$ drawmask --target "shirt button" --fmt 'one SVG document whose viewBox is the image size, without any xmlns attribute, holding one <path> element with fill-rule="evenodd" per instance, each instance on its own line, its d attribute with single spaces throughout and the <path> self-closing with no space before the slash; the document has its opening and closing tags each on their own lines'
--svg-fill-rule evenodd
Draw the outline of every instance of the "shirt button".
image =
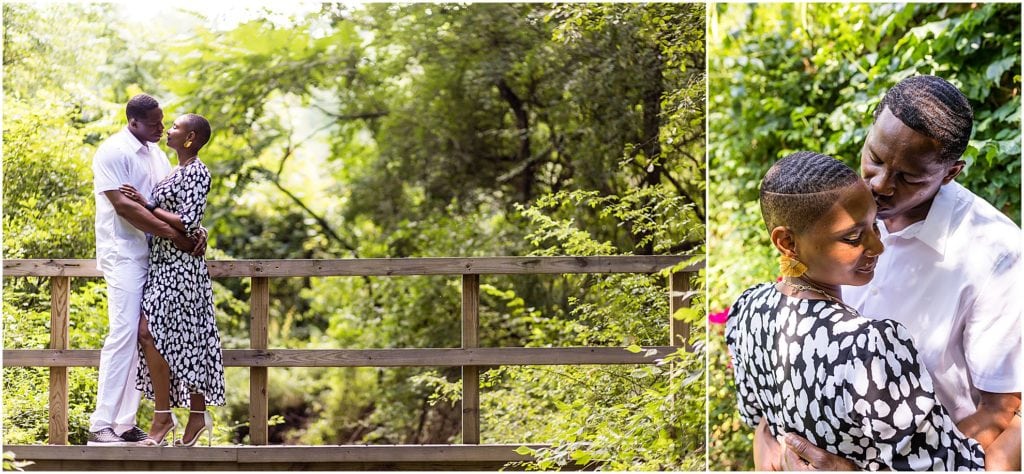
<svg viewBox="0 0 1024 474">
<path fill-rule="evenodd" d="M 878 290 L 877 287 L 872 287 L 871 289 L 871 293 L 872 295 L 876 295 L 878 294 Z"/>
</svg>

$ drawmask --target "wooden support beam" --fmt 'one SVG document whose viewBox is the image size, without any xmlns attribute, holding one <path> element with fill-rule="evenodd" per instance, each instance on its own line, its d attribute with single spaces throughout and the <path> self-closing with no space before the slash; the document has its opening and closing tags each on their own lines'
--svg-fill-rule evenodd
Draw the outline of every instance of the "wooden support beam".
<svg viewBox="0 0 1024 474">
<path fill-rule="evenodd" d="M 68 411 L 69 405 L 67 367 L 51 367 L 49 375 L 49 445 L 68 445 Z M 69 316 L 70 278 L 65 276 L 50 277 L 51 289 L 51 312 L 50 349 L 68 350 L 69 336 Z"/>
<path fill-rule="evenodd" d="M 462 436 L 464 444 L 480 444 L 479 377 L 479 366 L 464 366 L 462 368 Z M 462 280 L 462 348 L 467 349 L 479 348 L 479 275 L 463 275 Z"/>
<path fill-rule="evenodd" d="M 267 366 L 257 367 L 250 367 L 250 400 L 249 431 L 251 445 L 268 445 L 268 425 L 269 415 L 267 386 L 268 382 L 268 370 Z M 268 349 L 269 295 L 269 279 L 265 277 L 253 277 L 251 283 L 250 305 L 251 309 L 250 340 L 250 347 L 257 349 Z"/>
<path fill-rule="evenodd" d="M 689 273 L 677 272 L 670 275 L 669 289 L 670 297 L 669 313 L 670 323 L 670 345 L 678 347 L 685 347 L 689 350 L 693 348 L 689 343 L 691 328 L 689 324 L 677 319 L 673 317 L 677 310 L 689 305 L 693 297 L 688 295 L 690 288 Z"/>
</svg>

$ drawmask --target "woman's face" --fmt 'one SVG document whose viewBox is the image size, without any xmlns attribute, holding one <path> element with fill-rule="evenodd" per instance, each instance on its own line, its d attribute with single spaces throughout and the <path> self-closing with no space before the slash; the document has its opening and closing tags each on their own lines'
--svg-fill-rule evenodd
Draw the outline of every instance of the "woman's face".
<svg viewBox="0 0 1024 474">
<path fill-rule="evenodd" d="M 184 148 L 184 143 L 192 131 L 188 127 L 185 117 L 180 117 L 176 119 L 167 133 L 167 147 L 174 149 Z"/>
<path fill-rule="evenodd" d="M 809 268 L 803 278 L 823 286 L 836 286 L 841 285 L 860 286 L 868 283 L 873 277 L 878 255 L 882 253 L 884 247 L 881 242 L 876 223 L 876 206 L 871 192 L 862 180 L 842 189 L 840 196 L 827 214 L 823 216 L 800 235 L 794 235 L 796 256 Z"/>
</svg>

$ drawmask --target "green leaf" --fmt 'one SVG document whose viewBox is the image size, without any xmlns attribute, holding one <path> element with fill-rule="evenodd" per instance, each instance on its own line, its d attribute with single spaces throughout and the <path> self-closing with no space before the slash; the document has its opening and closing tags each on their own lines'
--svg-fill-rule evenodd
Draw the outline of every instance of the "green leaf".
<svg viewBox="0 0 1024 474">
<path fill-rule="evenodd" d="M 527 446 L 520 446 L 515 449 L 516 453 L 524 456 L 531 455 L 535 453 L 535 449 L 531 448 Z"/>
<path fill-rule="evenodd" d="M 985 77 L 991 81 L 998 81 L 1006 71 L 1019 62 L 1019 56 L 1008 56 L 992 63 L 988 66 L 985 72 Z"/>
</svg>

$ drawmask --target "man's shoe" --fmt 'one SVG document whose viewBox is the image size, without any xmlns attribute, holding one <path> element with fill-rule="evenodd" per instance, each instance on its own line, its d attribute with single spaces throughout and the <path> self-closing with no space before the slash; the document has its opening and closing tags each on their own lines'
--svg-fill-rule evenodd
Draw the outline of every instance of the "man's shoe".
<svg viewBox="0 0 1024 474">
<path fill-rule="evenodd" d="M 95 432 L 89 432 L 87 446 L 126 446 L 133 443 L 126 443 L 120 436 L 116 435 L 112 429 L 108 427 Z"/>
<path fill-rule="evenodd" d="M 120 437 L 123 441 L 130 443 L 140 443 L 147 440 L 152 440 L 148 433 L 142 430 L 138 426 L 133 426 L 133 427 L 121 434 Z"/>
</svg>

